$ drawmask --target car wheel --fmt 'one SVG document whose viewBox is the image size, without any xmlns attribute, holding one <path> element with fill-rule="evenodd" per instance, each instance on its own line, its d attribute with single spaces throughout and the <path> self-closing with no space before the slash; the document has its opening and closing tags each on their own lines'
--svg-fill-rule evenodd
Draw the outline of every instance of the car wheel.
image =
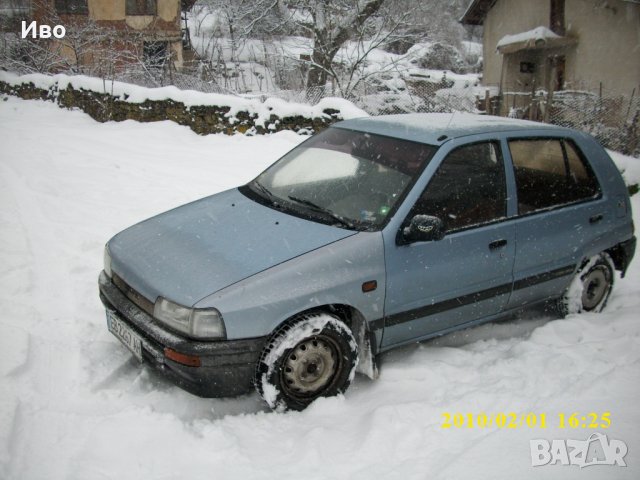
<svg viewBox="0 0 640 480">
<path fill-rule="evenodd" d="M 571 313 L 590 312 L 600 312 L 605 307 L 613 286 L 615 275 L 615 267 L 611 258 L 608 254 L 604 252 L 587 260 L 578 271 L 569 287 L 559 302 L 559 308 L 560 312 L 563 316 Z"/>
<path fill-rule="evenodd" d="M 255 380 L 256 389 L 269 406 L 275 410 L 302 410 L 317 398 L 333 396 L 345 392 L 354 376 L 358 357 L 357 344 L 349 327 L 336 317 L 324 312 L 302 315 L 285 324 L 276 331 L 267 345 L 257 365 Z"/>
</svg>

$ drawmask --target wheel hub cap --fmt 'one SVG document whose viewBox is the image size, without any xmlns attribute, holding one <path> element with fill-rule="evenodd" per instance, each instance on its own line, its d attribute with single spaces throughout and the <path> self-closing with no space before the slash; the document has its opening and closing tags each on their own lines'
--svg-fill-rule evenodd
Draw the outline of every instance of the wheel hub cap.
<svg viewBox="0 0 640 480">
<path fill-rule="evenodd" d="M 284 377 L 287 387 L 296 393 L 301 394 L 315 393 L 327 386 L 331 380 L 336 370 L 337 363 L 335 346 L 321 338 L 315 337 L 302 342 L 293 349 L 286 358 L 284 364 Z"/>
<path fill-rule="evenodd" d="M 604 297 L 608 287 L 608 282 L 605 273 L 600 269 L 590 271 L 583 281 L 582 303 L 585 310 L 591 310 L 597 307 Z"/>
</svg>

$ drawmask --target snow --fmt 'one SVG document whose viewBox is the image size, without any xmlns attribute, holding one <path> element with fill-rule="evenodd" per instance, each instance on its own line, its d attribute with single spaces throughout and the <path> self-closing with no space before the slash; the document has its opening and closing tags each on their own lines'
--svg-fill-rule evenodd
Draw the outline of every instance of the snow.
<svg viewBox="0 0 640 480">
<path fill-rule="evenodd" d="M 640 159 L 624 155 L 614 151 L 608 150 L 607 151 L 622 173 L 627 185 L 636 185 L 640 184 Z"/>
<path fill-rule="evenodd" d="M 81 112 L 61 110 L 51 103 L 0 98 L 0 352 L 0 478 L 9 480 L 176 479 L 320 479 L 456 479 L 479 478 L 504 479 L 640 479 L 640 411 L 636 405 L 640 394 L 640 261 L 634 260 L 624 280 L 617 279 L 609 304 L 601 314 L 570 315 L 562 321 L 534 311 L 511 322 L 492 323 L 384 354 L 378 381 L 358 376 L 344 396 L 316 401 L 306 412 L 270 413 L 255 393 L 234 399 L 199 399 L 179 389 L 133 361 L 130 353 L 107 331 L 103 309 L 97 297 L 97 275 L 101 268 L 104 243 L 116 232 L 156 213 L 249 180 L 303 138 L 287 131 L 268 136 L 201 136 L 171 122 L 144 124 L 132 122 L 98 124 Z M 627 468 L 600 466 L 583 468 L 564 466 L 531 467 L 530 439 L 586 439 L 594 430 L 557 428 L 558 413 L 611 412 L 611 428 L 599 431 L 628 444 Z M 443 413 L 513 412 L 547 414 L 548 429 L 442 428 Z M 636 160 L 615 155 L 616 161 L 625 163 L 629 174 L 637 175 Z M 639 225 L 640 195 L 632 200 Z"/>
<path fill-rule="evenodd" d="M 463 50 L 467 55 L 482 56 L 483 52 L 483 47 L 482 43 L 469 41 L 461 41 Z"/>
<path fill-rule="evenodd" d="M 19 75 L 10 72 L 0 71 L 0 80 L 12 85 L 33 83 L 36 88 L 47 90 L 52 89 L 63 90 L 70 86 L 77 90 L 83 89 L 100 93 L 109 93 L 121 100 L 131 103 L 142 103 L 149 99 L 158 101 L 169 99 L 182 103 L 187 107 L 198 106 L 212 106 L 229 107 L 230 111 L 225 115 L 233 119 L 241 110 L 256 114 L 258 123 L 266 123 L 273 113 L 280 118 L 288 116 L 302 116 L 308 118 L 327 117 L 323 110 L 330 109 L 339 110 L 343 119 L 363 117 L 369 115 L 345 99 L 332 97 L 326 98 L 314 106 L 296 103 L 291 103 L 275 98 L 271 98 L 263 102 L 257 99 L 179 89 L 173 86 L 150 88 L 114 81 L 103 81 L 102 79 L 80 75 L 76 76 L 70 76 L 62 74 L 52 75 L 35 74 Z"/>
<path fill-rule="evenodd" d="M 358 65 L 349 81 L 346 74 L 341 77 L 339 85 L 332 83 L 331 88 L 351 98 L 348 94 L 354 94 L 359 105 L 371 113 L 385 112 L 396 107 L 405 108 L 409 111 L 416 111 L 423 101 L 424 91 L 411 91 L 409 84 L 418 79 L 427 79 L 435 84 L 444 79 L 454 83 L 449 87 L 443 86 L 437 100 L 448 110 L 475 111 L 475 95 L 484 95 L 484 89 L 478 89 L 479 75 L 475 73 L 459 74 L 446 71 L 418 67 L 419 59 L 433 48 L 433 42 L 424 42 L 413 45 L 405 55 L 395 54 L 376 47 L 376 40 L 346 41 L 336 54 L 335 60 L 348 73 L 350 66 Z M 312 38 L 287 36 L 265 40 L 251 38 L 238 40 L 233 44 L 229 39 L 219 38 L 219 29 L 224 27 L 220 21 L 220 13 L 206 9 L 193 9 L 189 15 L 192 44 L 201 57 L 210 61 L 219 69 L 226 69 L 227 75 L 218 75 L 218 83 L 226 88 L 246 94 L 258 94 L 269 92 L 277 96 L 291 96 L 291 90 L 281 90 L 284 84 L 299 84 L 301 58 L 310 56 L 312 52 Z M 474 42 L 462 42 L 459 53 L 474 65 L 482 52 L 482 45 Z M 358 61 L 365 50 L 369 52 L 364 62 Z M 292 85 L 286 88 L 296 88 Z"/>
<path fill-rule="evenodd" d="M 0 376 L 4 377 L 12 374 L 17 373 L 18 369 L 24 365 L 28 358 L 29 334 L 22 328 L 10 326 L 6 326 L 3 330 L 3 335 L 7 345 L 0 352 Z"/>
<path fill-rule="evenodd" d="M 523 42 L 532 42 L 545 41 L 548 39 L 559 38 L 561 37 L 548 28 L 543 26 L 539 26 L 534 29 L 521 33 L 510 35 L 506 35 L 499 40 L 495 48 L 499 48 Z"/>
</svg>

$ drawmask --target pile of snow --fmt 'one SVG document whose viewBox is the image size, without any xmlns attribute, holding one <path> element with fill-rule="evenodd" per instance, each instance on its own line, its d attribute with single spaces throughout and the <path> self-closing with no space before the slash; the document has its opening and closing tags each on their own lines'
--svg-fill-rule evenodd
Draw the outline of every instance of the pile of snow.
<svg viewBox="0 0 640 480">
<path fill-rule="evenodd" d="M 624 155 L 615 151 L 607 150 L 608 153 L 616 164 L 621 172 L 625 181 L 628 186 L 636 185 L 640 185 L 640 158 L 636 158 Z"/>
<path fill-rule="evenodd" d="M 561 321 L 537 312 L 510 322 L 489 324 L 393 351 L 383 357 L 380 378 L 374 382 L 358 375 L 344 397 L 319 400 L 304 412 L 269 413 L 256 394 L 230 399 L 200 399 L 185 392 L 136 363 L 129 352 L 107 330 L 96 284 L 105 241 L 117 232 L 138 221 L 175 206 L 248 181 L 304 138 L 288 132 L 256 137 L 213 135 L 201 136 L 171 122 L 98 124 L 81 112 L 62 110 L 50 103 L 9 98 L 0 102 L 0 359 L 0 478 L 10 480 L 177 479 L 203 480 L 246 479 L 444 479 L 635 479 L 640 478 L 640 410 L 636 407 L 640 392 L 640 260 L 636 258 L 624 280 L 618 280 L 604 313 L 573 315 Z M 530 439 L 586 439 L 595 430 L 558 428 L 558 414 L 610 412 L 611 428 L 598 431 L 628 444 L 627 467 L 531 466 Z M 546 413 L 547 429 L 442 428 L 444 413 Z M 639 225 L 640 195 L 632 199 Z"/>
<path fill-rule="evenodd" d="M 169 99 L 183 104 L 188 107 L 199 106 L 210 106 L 229 107 L 228 117 L 232 118 L 241 112 L 256 114 L 258 123 L 266 123 L 272 114 L 281 118 L 293 116 L 301 116 L 307 118 L 326 117 L 325 110 L 329 109 L 339 111 L 342 118 L 346 119 L 362 117 L 369 115 L 345 99 L 332 97 L 325 98 L 315 105 L 298 104 L 286 102 L 277 98 L 270 98 L 264 101 L 236 96 L 199 92 L 191 90 L 181 90 L 173 86 L 154 88 L 141 87 L 136 85 L 86 76 L 51 75 L 36 74 L 18 75 L 10 72 L 0 71 L 0 80 L 12 86 L 32 83 L 36 88 L 52 91 L 60 91 L 70 86 L 74 89 L 110 94 L 120 100 L 132 103 L 142 103 L 148 100 L 160 101 Z"/>
</svg>

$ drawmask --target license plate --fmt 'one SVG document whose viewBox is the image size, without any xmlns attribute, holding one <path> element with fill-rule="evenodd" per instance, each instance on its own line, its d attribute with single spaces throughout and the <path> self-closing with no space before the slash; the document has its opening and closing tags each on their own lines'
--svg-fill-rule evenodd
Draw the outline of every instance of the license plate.
<svg viewBox="0 0 640 480">
<path fill-rule="evenodd" d="M 133 354 L 141 363 L 142 361 L 142 343 L 140 337 L 118 317 L 116 313 L 110 310 L 106 310 L 106 317 L 109 331 L 117 337 Z"/>
</svg>

